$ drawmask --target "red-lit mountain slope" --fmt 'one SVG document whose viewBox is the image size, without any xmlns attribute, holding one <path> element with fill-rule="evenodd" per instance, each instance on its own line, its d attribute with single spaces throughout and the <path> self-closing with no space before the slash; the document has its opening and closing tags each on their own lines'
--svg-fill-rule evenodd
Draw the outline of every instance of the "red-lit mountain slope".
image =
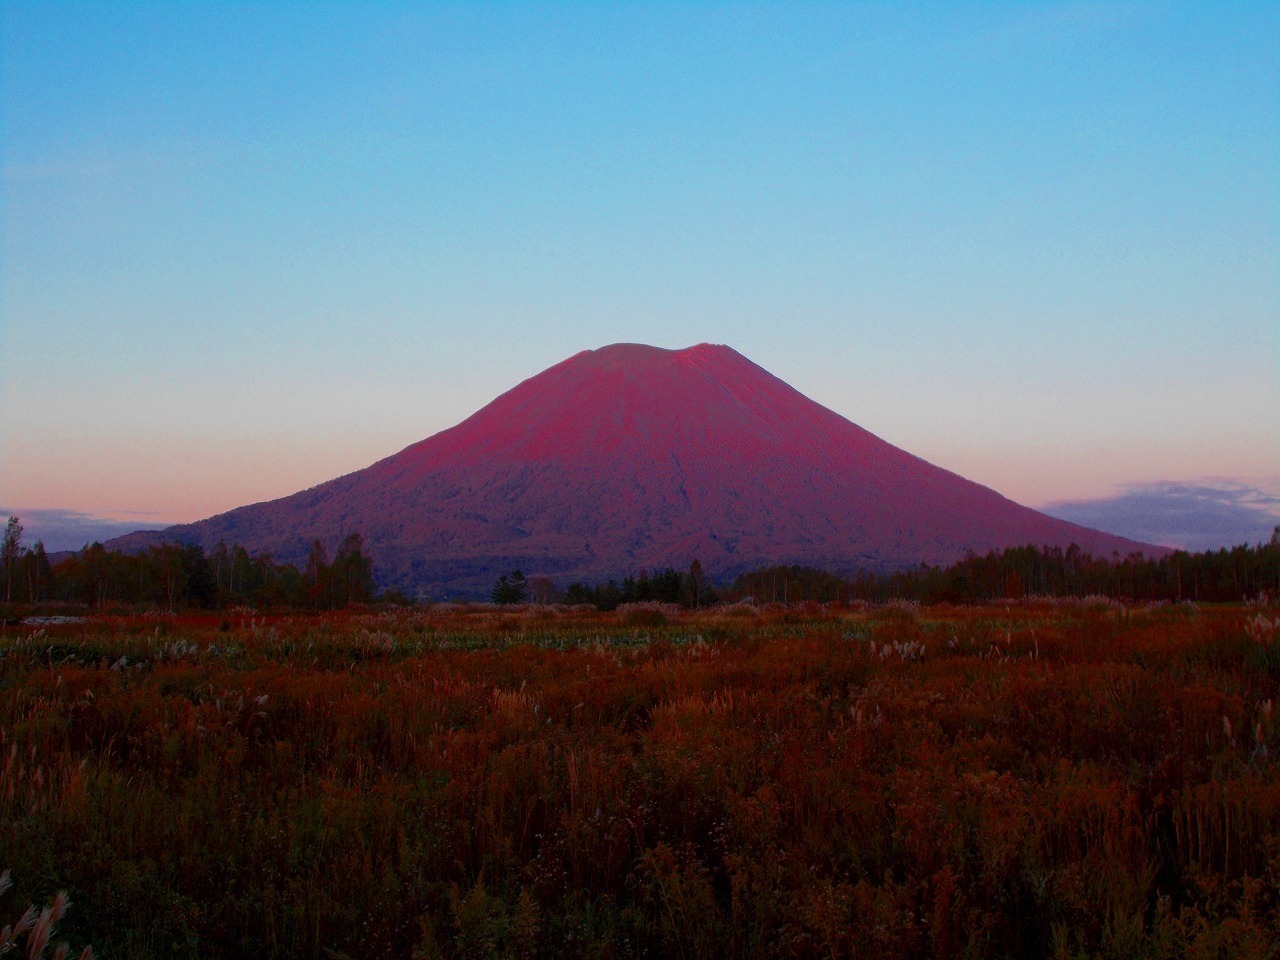
<svg viewBox="0 0 1280 960">
<path fill-rule="evenodd" d="M 842 571 L 952 561 L 972 551 L 1031 543 L 1078 546 L 1096 554 L 1164 551 L 1047 517 L 896 448 L 808 398 L 726 346 L 702 344 L 676 351 L 619 343 L 571 357 L 510 390 L 466 420 L 365 469 L 280 500 L 246 506 L 204 521 L 116 541 L 127 548 L 175 538 L 212 546 L 220 540 L 274 553 L 277 559 L 300 560 L 317 537 L 333 548 L 344 532 L 361 531 L 376 561 L 380 581 L 436 596 L 484 595 L 498 574 L 517 567 L 529 575 L 545 572 L 561 583 L 621 576 L 668 565 L 683 569 L 696 556 L 712 576 L 723 577 L 768 563 L 801 563 Z"/>
</svg>

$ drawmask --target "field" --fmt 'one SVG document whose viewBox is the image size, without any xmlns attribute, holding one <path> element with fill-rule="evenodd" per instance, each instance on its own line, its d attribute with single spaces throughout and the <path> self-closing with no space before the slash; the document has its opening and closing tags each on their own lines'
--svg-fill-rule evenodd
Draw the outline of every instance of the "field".
<svg viewBox="0 0 1280 960">
<path fill-rule="evenodd" d="M 689 613 L 644 604 L 610 613 L 569 609 L 466 607 L 266 616 L 245 610 L 199 616 L 95 616 L 80 623 L 7 626 L 0 641 L 0 863 L 15 885 L 0 901 L 0 927 L 64 889 L 72 902 L 55 936 L 104 958 L 257 957 L 1272 957 L 1280 940 L 1280 722 L 1273 713 L 1280 673 L 1280 609 L 1057 600 L 979 606 L 733 606 Z"/>
</svg>

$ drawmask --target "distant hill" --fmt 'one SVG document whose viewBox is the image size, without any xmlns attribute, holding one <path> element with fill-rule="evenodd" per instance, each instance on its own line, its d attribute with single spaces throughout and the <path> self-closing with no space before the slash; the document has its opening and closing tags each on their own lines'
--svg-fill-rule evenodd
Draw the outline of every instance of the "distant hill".
<svg viewBox="0 0 1280 960">
<path fill-rule="evenodd" d="M 592 581 L 670 565 L 683 570 L 696 556 L 712 577 L 724 578 L 766 564 L 799 563 L 840 571 L 952 562 L 966 553 L 1026 544 L 1077 545 L 1097 555 L 1167 551 L 1048 517 L 895 447 L 804 396 L 727 346 L 701 344 L 681 350 L 620 343 L 580 353 L 519 384 L 459 424 L 364 469 L 279 500 L 245 506 L 203 521 L 117 538 L 107 545 L 132 550 L 175 539 L 213 547 L 220 539 L 298 563 L 316 538 L 334 548 L 345 533 L 362 532 L 382 583 L 437 597 L 485 595 L 498 574 L 516 568 L 566 581 Z"/>
</svg>

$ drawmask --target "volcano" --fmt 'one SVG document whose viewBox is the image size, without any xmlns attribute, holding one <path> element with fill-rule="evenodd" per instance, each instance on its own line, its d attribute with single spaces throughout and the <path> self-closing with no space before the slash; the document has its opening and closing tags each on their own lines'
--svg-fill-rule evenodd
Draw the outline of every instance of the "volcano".
<svg viewBox="0 0 1280 960">
<path fill-rule="evenodd" d="M 132 550 L 175 540 L 211 547 L 221 540 L 299 563 L 315 538 L 334 548 L 346 532 L 361 531 L 382 584 L 433 597 L 486 595 L 496 576 L 516 568 L 557 580 L 594 582 L 669 566 L 684 570 L 695 557 L 718 580 L 765 565 L 798 563 L 844 572 L 953 562 L 968 553 L 1028 544 L 1078 547 L 1095 555 L 1165 551 L 1048 517 L 887 443 L 805 396 L 727 346 L 703 344 L 676 351 L 635 344 L 617 344 L 577 354 L 514 387 L 461 423 L 357 472 L 275 501 L 245 506 L 200 522 L 119 538 L 110 545 Z"/>
</svg>

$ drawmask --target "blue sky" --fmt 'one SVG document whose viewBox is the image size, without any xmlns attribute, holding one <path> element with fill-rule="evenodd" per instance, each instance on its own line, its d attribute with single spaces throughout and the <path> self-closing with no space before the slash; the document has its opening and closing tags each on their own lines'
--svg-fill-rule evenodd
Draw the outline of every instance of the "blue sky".
<svg viewBox="0 0 1280 960">
<path fill-rule="evenodd" d="M 1112 497 L 1215 477 L 1268 488 L 1280 472 L 1280 15 L 1276 4 L 458 4 L 8 4 L 3 7 L 0 272 L 0 503 L 107 517 L 187 520 L 296 490 L 363 466 L 459 420 L 516 382 L 581 349 L 624 340 L 672 346 L 726 342 L 809 395 L 893 443 L 1031 505 Z"/>
</svg>

